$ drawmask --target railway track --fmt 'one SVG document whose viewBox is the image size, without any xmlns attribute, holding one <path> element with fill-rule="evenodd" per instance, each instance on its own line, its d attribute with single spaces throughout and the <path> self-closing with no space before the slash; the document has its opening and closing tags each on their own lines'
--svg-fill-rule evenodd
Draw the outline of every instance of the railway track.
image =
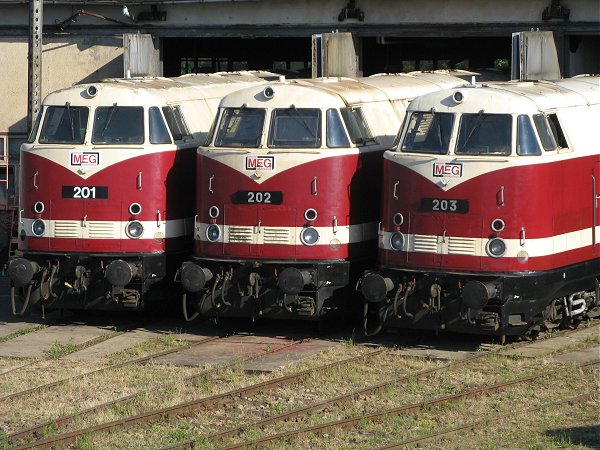
<svg viewBox="0 0 600 450">
<path fill-rule="evenodd" d="M 387 416 L 413 413 L 420 410 L 465 399 L 471 397 L 486 394 L 503 389 L 516 384 L 526 383 L 557 374 L 562 369 L 558 369 L 549 372 L 544 370 L 532 375 L 517 378 L 513 380 L 467 390 L 461 393 L 429 399 L 424 402 L 419 402 L 346 419 L 334 421 L 280 433 L 251 441 L 246 441 L 222 447 L 222 450 L 230 450 L 244 448 L 255 448 L 270 443 L 281 441 L 285 442 L 292 438 L 313 433 L 319 433 L 336 428 L 343 428 L 357 425 L 362 422 L 379 420 Z M 600 359 L 593 362 L 579 365 L 583 368 L 600 363 Z M 488 422 L 486 421 L 478 421 L 474 426 Z M 431 435 L 431 439 L 437 435 Z M 399 442 L 398 446 L 403 444 Z"/>
<path fill-rule="evenodd" d="M 405 445 L 416 444 L 444 436 L 452 433 L 479 428 L 493 421 L 500 421 L 509 419 L 512 415 L 491 415 L 484 419 L 471 422 L 448 428 L 438 432 L 412 438 L 386 445 L 378 448 L 377 450 L 388 450 L 405 448 Z M 558 399 L 557 401 L 548 402 L 536 407 L 527 409 L 524 413 L 534 413 L 543 408 L 555 407 L 567 404 L 571 405 L 588 401 L 599 394 L 592 391 L 572 397 Z"/>
<path fill-rule="evenodd" d="M 191 408 L 192 409 L 215 404 L 232 396 L 241 395 L 245 390 L 240 388 L 237 392 L 214 396 L 184 405 L 180 405 L 151 413 L 141 414 L 136 417 L 119 420 L 111 423 L 73 433 L 66 433 L 55 438 L 47 439 L 48 445 L 41 441 L 33 442 L 34 447 L 26 445 L 16 448 L 47 448 L 58 443 L 71 442 L 81 435 L 105 429 L 112 429 L 126 426 L 130 423 L 134 423 L 149 421 L 156 417 L 160 417 L 164 414 L 169 415 L 174 415 Z M 109 409 L 117 405 L 122 405 L 133 401 L 141 395 L 146 395 L 151 391 L 147 390 L 143 392 L 138 392 L 76 413 L 60 417 L 10 434 L 9 438 L 13 443 L 29 439 L 35 439 L 42 435 L 50 426 L 59 432 L 76 420 L 80 420 Z M 248 355 L 240 360 L 236 359 L 229 364 L 202 371 L 185 379 L 183 383 L 191 385 L 201 378 L 220 372 L 232 365 L 250 361 L 285 350 L 308 341 L 309 337 L 292 341 L 275 349 L 271 349 L 262 353 Z M 198 346 L 210 342 L 220 338 L 211 338 L 198 342 Z M 152 355 L 142 359 L 147 360 L 158 357 L 160 355 Z M 239 338 L 236 334 L 220 339 Z M 173 383 L 160 388 L 165 389 L 173 388 Z M 161 352 L 160 357 L 172 352 Z"/>
<path fill-rule="evenodd" d="M 311 371 L 305 371 L 264 382 L 258 383 L 234 390 L 166 408 L 150 411 L 115 421 L 71 432 L 61 432 L 74 422 L 75 417 L 87 417 L 118 404 L 133 400 L 137 394 L 126 397 L 92 408 L 74 415 L 62 417 L 12 434 L 9 437 L 14 444 L 27 439 L 39 439 L 51 424 L 59 434 L 16 447 L 17 448 L 49 448 L 74 442 L 83 435 L 92 436 L 108 430 L 120 430 L 144 423 L 155 421 L 159 419 L 169 421 L 176 417 L 192 415 L 200 409 L 213 409 L 222 405 L 234 402 L 238 404 L 249 402 L 254 395 L 272 391 L 279 387 L 295 383 L 310 376 Z M 319 402 L 311 404 L 277 415 L 228 429 L 224 431 L 206 435 L 207 441 L 215 443 L 241 435 L 248 429 L 263 429 L 270 425 L 286 421 L 336 405 L 350 402 L 354 399 L 383 392 L 391 386 L 405 383 L 411 380 L 426 378 L 453 367 L 464 365 L 492 354 L 502 354 L 502 350 L 508 350 L 529 346 L 532 342 L 524 342 L 519 344 L 496 348 L 491 351 L 479 352 L 464 360 L 456 361 L 419 371 L 415 371 Z M 185 441 L 165 448 L 192 448 L 195 441 Z M 210 371 L 206 371 L 188 378 L 185 383 L 192 383 L 202 377 L 208 376 Z M 339 366 L 339 362 L 330 364 L 327 368 L 318 368 L 312 373 L 329 370 L 335 366 Z M 243 443 L 243 445 L 251 446 L 264 443 L 261 441 Z M 383 349 L 372 352 L 372 356 L 382 355 Z M 555 336 L 567 336 L 571 331 L 555 334 Z M 297 433 L 308 433 L 315 430 L 308 429 Z M 369 415 L 362 418 L 369 421 Z M 218 368 L 214 371 L 223 370 Z"/>
<path fill-rule="evenodd" d="M 164 356 L 170 355 L 182 351 L 217 340 L 220 337 L 217 336 L 213 337 L 209 337 L 205 339 L 193 342 L 187 345 L 177 348 L 167 350 L 154 354 L 111 365 L 77 375 L 71 377 L 65 378 L 49 383 L 43 385 L 39 385 L 28 389 L 12 393 L 3 397 L 0 397 L 0 401 L 6 401 L 20 396 L 29 395 L 34 393 L 51 389 L 66 383 L 82 379 L 87 377 L 122 368 L 130 365 L 143 364 Z"/>
<path fill-rule="evenodd" d="M 384 391 L 392 386 L 405 384 L 411 380 L 418 380 L 431 377 L 440 372 L 467 364 L 493 354 L 502 355 L 503 351 L 526 347 L 532 343 L 527 342 L 507 347 L 499 347 L 494 351 L 477 353 L 465 359 L 455 361 L 439 366 L 400 376 L 341 395 L 292 410 L 287 412 L 206 436 L 206 440 L 216 445 L 227 439 L 231 439 L 241 435 L 249 430 L 262 430 L 277 423 L 288 422 L 308 414 L 349 403 L 358 398 L 364 398 Z M 225 448 L 253 448 L 302 434 L 317 433 L 333 427 L 351 425 L 364 420 L 371 420 L 380 416 L 410 411 L 437 403 L 435 399 L 422 403 L 411 405 L 400 409 L 365 415 L 345 421 L 340 421 L 277 435 L 253 441 L 239 443 Z M 440 402 L 445 402 L 484 392 L 485 388 L 478 388 L 461 395 L 441 397 Z M 196 440 L 189 440 L 161 448 L 161 450 L 184 448 L 194 448 Z M 524 382 L 533 380 L 552 373 L 544 372 L 535 376 L 525 377 L 517 382 Z M 510 385 L 512 383 L 501 383 L 486 389 L 490 391 Z M 574 330 L 564 331 L 560 336 L 565 336 L 573 332 Z"/>
</svg>

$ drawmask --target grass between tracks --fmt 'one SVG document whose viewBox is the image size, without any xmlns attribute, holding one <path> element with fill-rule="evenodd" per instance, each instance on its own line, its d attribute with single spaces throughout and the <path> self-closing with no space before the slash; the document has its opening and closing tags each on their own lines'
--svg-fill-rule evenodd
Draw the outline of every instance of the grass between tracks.
<svg viewBox="0 0 600 450">
<path fill-rule="evenodd" d="M 576 343 L 567 343 L 538 358 L 490 355 L 464 366 L 446 369 L 424 379 L 412 376 L 404 383 L 392 385 L 374 394 L 363 396 L 263 428 L 251 425 L 257 421 L 341 395 L 383 381 L 439 365 L 443 362 L 403 356 L 398 349 L 390 348 L 375 358 L 316 372 L 297 384 L 285 386 L 209 410 L 204 410 L 171 420 L 165 419 L 141 426 L 82 438 L 72 448 L 91 450 L 102 449 L 148 449 L 193 439 L 197 448 L 216 448 L 291 430 L 364 415 L 409 404 L 422 404 L 417 413 L 389 415 L 375 420 L 361 420 L 351 427 L 329 429 L 267 444 L 266 448 L 314 449 L 378 448 L 484 419 L 486 424 L 421 442 L 418 448 L 445 449 L 499 449 L 503 448 L 548 449 L 584 449 L 600 447 L 600 431 L 599 370 L 582 369 L 571 363 L 560 364 L 551 358 L 553 354 L 598 347 L 600 337 L 595 335 Z M 9 433 L 33 424 L 82 411 L 89 407 L 137 393 L 131 401 L 120 402 L 94 416 L 77 418 L 72 427 L 61 432 L 93 425 L 231 390 L 309 368 L 320 366 L 374 350 L 348 342 L 326 350 L 311 358 L 271 373 L 247 373 L 241 360 L 214 375 L 200 377 L 190 384 L 185 379 L 209 367 L 180 367 L 156 363 L 128 366 L 62 384 L 46 391 L 0 403 L 0 448 L 10 448 Z M 47 360 L 0 377 L 0 396 L 11 392 L 187 344 L 176 335 L 169 335 L 98 360 L 82 362 L 74 359 Z M 426 403 L 440 396 L 456 394 L 475 387 L 506 381 L 543 371 L 549 371 L 562 366 L 561 374 L 509 387 L 493 393 L 433 406 Z M 596 393 L 596 397 L 582 403 L 546 406 L 554 400 L 571 397 L 590 391 Z M 214 440 L 207 436 L 242 425 L 247 425 L 238 437 Z M 50 424 L 44 432 L 48 435 L 56 434 L 56 428 Z M 0 367 L 11 365 L 0 358 Z M 415 448 L 413 443 L 399 448 Z"/>
</svg>

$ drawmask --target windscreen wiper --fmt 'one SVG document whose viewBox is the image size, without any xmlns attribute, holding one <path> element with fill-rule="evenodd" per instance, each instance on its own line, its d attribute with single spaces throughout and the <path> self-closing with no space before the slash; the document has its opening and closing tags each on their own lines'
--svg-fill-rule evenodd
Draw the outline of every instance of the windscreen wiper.
<svg viewBox="0 0 600 450">
<path fill-rule="evenodd" d="M 71 135 L 71 140 L 74 141 L 75 139 L 74 132 L 75 134 L 73 119 L 70 109 L 70 102 L 66 102 L 65 105 L 69 122 L 70 129 Z"/>
<path fill-rule="evenodd" d="M 117 108 L 117 103 L 114 103 L 111 108 L 108 114 L 108 116 L 102 131 L 101 133 L 101 137 L 104 137 L 104 135 L 108 128 L 113 118 L 115 112 Z"/>
<path fill-rule="evenodd" d="M 317 140 L 316 134 L 314 133 L 313 132 L 308 124 L 304 119 L 294 104 L 292 104 L 289 109 L 293 110 L 296 114 L 307 130 L 315 141 Z"/>
<path fill-rule="evenodd" d="M 471 138 L 483 122 L 483 115 L 484 109 L 480 110 L 473 126 L 462 145 L 461 144 L 460 150 L 464 150 L 464 149 Z"/>
</svg>

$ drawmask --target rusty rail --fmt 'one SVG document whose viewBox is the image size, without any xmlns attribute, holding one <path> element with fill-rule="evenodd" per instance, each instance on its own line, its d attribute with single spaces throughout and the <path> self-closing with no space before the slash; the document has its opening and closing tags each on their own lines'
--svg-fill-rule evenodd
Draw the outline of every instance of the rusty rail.
<svg viewBox="0 0 600 450">
<path fill-rule="evenodd" d="M 484 419 L 445 429 L 440 431 L 394 443 L 379 448 L 376 450 L 385 450 L 405 448 L 406 445 L 413 444 L 460 431 L 477 428 L 492 421 L 499 421 L 510 418 L 514 415 L 492 415 Z M 596 392 L 590 392 L 573 397 L 565 398 L 545 403 L 539 406 L 525 410 L 523 413 L 536 412 L 541 408 L 556 406 L 567 403 L 572 404 L 580 403 L 587 400 L 591 399 L 599 394 Z"/>
<path fill-rule="evenodd" d="M 333 428 L 339 428 L 353 426 L 363 421 L 374 421 L 389 416 L 415 412 L 423 408 L 427 408 L 432 406 L 450 402 L 454 402 L 468 397 L 496 391 L 513 385 L 532 381 L 559 373 L 562 369 L 558 369 L 548 372 L 546 371 L 489 386 L 483 386 L 468 390 L 461 393 L 439 397 L 421 402 L 368 414 L 358 417 L 334 421 L 268 436 L 252 441 L 243 442 L 224 447 L 222 448 L 228 450 L 243 448 L 255 448 L 274 441 L 285 440 L 293 437 L 312 433 L 316 433 Z M 580 364 L 579 367 L 584 367 L 600 363 L 600 359 L 591 362 Z"/>
<path fill-rule="evenodd" d="M 133 416 L 80 430 L 62 434 L 15 447 L 13 449 L 38 449 L 51 448 L 57 445 L 63 445 L 74 442 L 78 437 L 87 434 L 93 435 L 99 432 L 125 428 L 136 424 L 149 422 L 167 417 L 175 417 L 192 413 L 203 407 L 214 407 L 236 398 L 262 392 L 286 384 L 292 384 L 313 373 L 322 370 L 326 370 L 362 359 L 373 357 L 382 353 L 385 349 L 382 349 L 344 360 L 331 363 L 327 365 L 288 375 L 221 394 L 217 394 L 209 397 L 194 400 L 180 404 L 143 413 Z M 289 348 L 307 341 L 309 339 L 295 340 L 289 344 L 267 352 L 250 356 L 242 361 L 245 362 Z M 205 374 L 197 374 L 188 378 L 189 382 L 196 379 Z M 81 417 L 82 413 L 70 416 L 70 420 L 75 417 Z M 225 369 L 228 365 L 216 368 L 215 371 Z M 89 410 L 91 412 L 97 412 L 98 406 Z M 136 393 L 126 399 L 135 398 Z M 109 404 L 121 402 L 124 400 L 118 400 Z M 19 433 L 19 436 L 25 437 L 25 433 Z M 49 423 L 55 424 L 59 422 L 55 420 Z M 16 433 L 9 436 L 12 440 Z M 109 405 L 105 403 L 102 407 Z"/>
</svg>

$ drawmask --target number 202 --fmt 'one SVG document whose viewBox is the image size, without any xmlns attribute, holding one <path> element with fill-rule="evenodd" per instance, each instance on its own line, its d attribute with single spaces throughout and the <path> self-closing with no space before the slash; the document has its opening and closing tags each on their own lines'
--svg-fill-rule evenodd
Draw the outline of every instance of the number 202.
<svg viewBox="0 0 600 450">
<path fill-rule="evenodd" d="M 457 209 L 457 201 L 455 200 L 444 200 L 434 199 L 433 202 L 433 211 L 456 211 Z"/>
<path fill-rule="evenodd" d="M 271 193 L 269 192 L 248 192 L 248 200 L 247 198 L 248 203 L 271 203 Z"/>
<path fill-rule="evenodd" d="M 96 196 L 96 187 L 84 187 L 76 186 L 75 185 L 74 190 L 73 198 L 84 198 L 82 199 L 91 198 L 95 198 Z"/>
</svg>

